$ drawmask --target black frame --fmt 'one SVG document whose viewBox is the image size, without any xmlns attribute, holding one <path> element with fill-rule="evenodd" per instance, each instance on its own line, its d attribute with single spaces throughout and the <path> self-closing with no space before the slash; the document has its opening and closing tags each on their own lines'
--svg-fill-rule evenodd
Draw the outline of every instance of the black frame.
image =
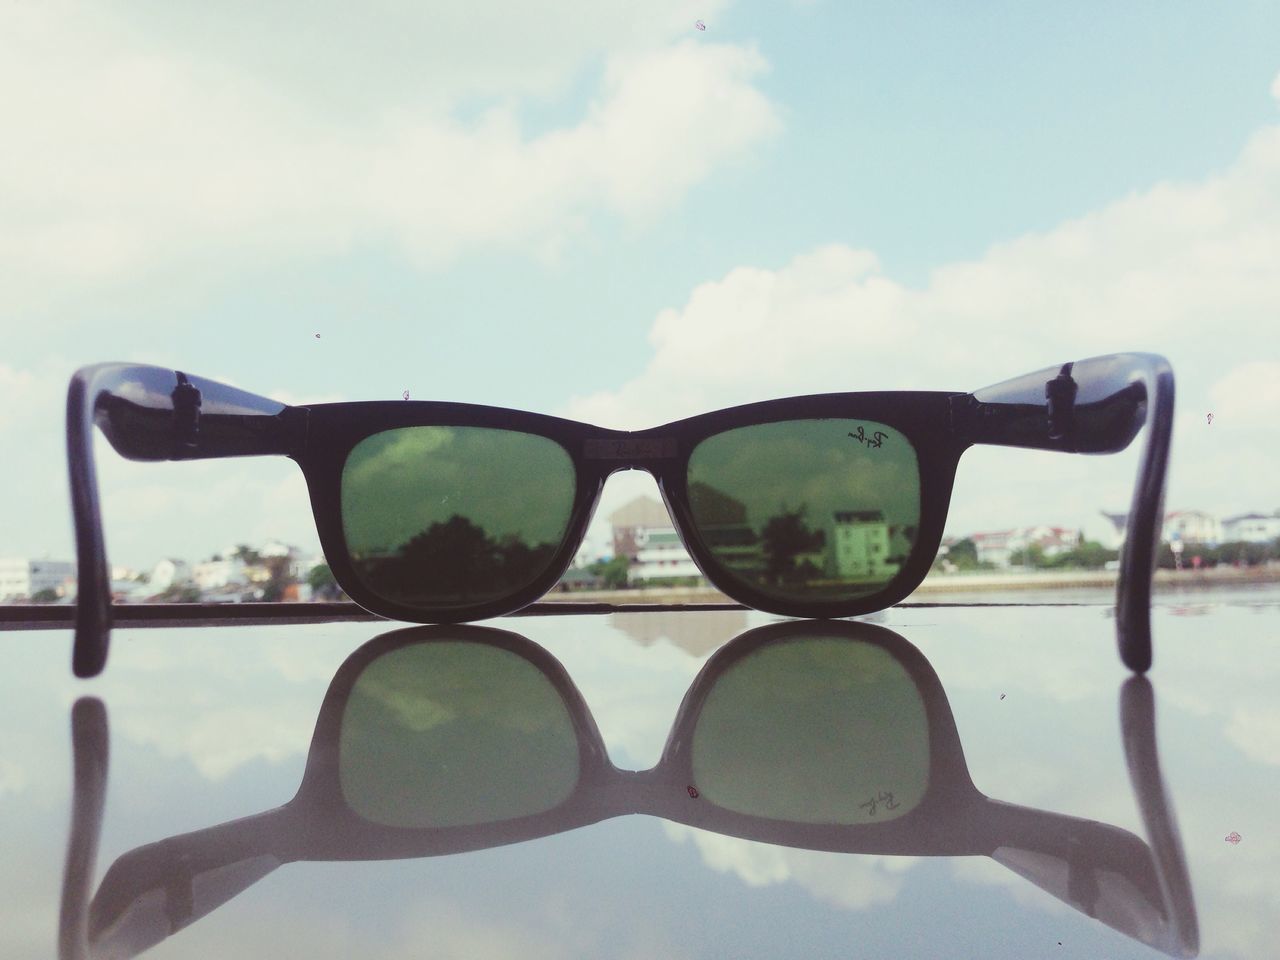
<svg viewBox="0 0 1280 960">
<path fill-rule="evenodd" d="M 711 583 L 731 598 L 759 610 L 793 617 L 834 618 L 867 614 L 902 601 L 924 580 L 940 544 L 959 457 L 974 443 L 1082 453 L 1115 453 L 1126 448 L 1146 422 L 1151 424 L 1136 483 L 1117 593 L 1120 657 L 1133 671 L 1144 672 L 1151 664 L 1149 607 L 1172 425 L 1174 375 L 1162 356 L 1134 353 L 1105 356 L 1051 367 L 971 393 L 912 391 L 826 394 L 765 401 L 703 414 L 639 432 L 611 430 L 547 415 L 479 405 L 428 401 L 378 401 L 291 406 L 174 369 L 111 362 L 82 368 L 71 378 L 67 410 L 68 455 L 80 577 L 73 668 L 77 677 L 95 676 L 105 665 L 111 620 L 109 581 L 92 447 L 92 428 L 96 423 L 119 454 L 133 460 L 180 460 L 280 454 L 296 460 L 305 475 L 322 548 L 337 581 L 352 599 L 374 614 L 410 622 L 450 623 L 484 619 L 514 612 L 544 596 L 567 570 L 588 526 L 606 478 L 617 470 L 642 469 L 654 476 L 684 546 Z M 574 463 L 576 490 L 565 538 L 543 575 L 522 590 L 499 600 L 426 612 L 370 593 L 353 569 L 342 533 L 339 486 L 345 460 L 356 443 L 383 430 L 421 425 L 487 427 L 527 432 L 555 441 Z M 899 572 L 876 593 L 848 601 L 791 601 L 765 594 L 727 573 L 703 543 L 692 520 L 686 488 L 688 457 L 698 442 L 729 429 L 780 421 L 837 417 L 880 421 L 903 433 L 914 446 L 920 467 L 921 513 L 913 550 Z"/>
<path fill-rule="evenodd" d="M 1074 908 L 1173 956 L 1195 956 L 1198 945 L 1196 914 L 1178 831 L 1160 776 L 1155 743 L 1154 698 L 1146 678 L 1129 677 L 1120 688 L 1121 733 L 1134 792 L 1151 844 L 1117 826 L 991 799 L 974 787 L 945 690 L 925 655 L 895 631 L 862 622 L 789 621 L 756 628 L 733 639 L 709 658 L 683 699 L 657 766 L 639 772 L 613 766 L 588 706 L 559 661 L 537 643 L 515 633 L 476 626 L 411 627 L 378 636 L 353 653 L 338 670 L 321 706 L 300 788 L 293 799 L 276 809 L 142 846 L 123 854 L 109 867 L 89 905 L 86 877 L 67 876 L 64 924 L 78 929 L 88 946 L 112 939 L 112 955 L 132 956 L 155 943 L 136 939 L 175 934 L 285 863 L 433 857 L 495 847 L 557 834 L 623 815 L 644 814 L 737 838 L 827 852 L 913 856 L 986 856 L 999 860 L 1010 847 L 1050 856 L 1068 865 L 1066 883 L 1055 889 L 1044 876 L 1022 875 Z M 377 658 L 413 645 L 457 640 L 496 647 L 525 659 L 546 677 L 564 704 L 577 738 L 580 760 L 578 785 L 562 803 L 543 813 L 488 824 L 433 828 L 385 826 L 362 819 L 344 801 L 338 768 L 341 721 L 354 683 Z M 917 805 L 897 819 L 843 825 L 784 821 L 725 810 L 693 790 L 691 740 L 709 693 L 737 662 L 763 648 L 813 637 L 841 638 L 878 647 L 896 662 L 917 689 L 924 707 L 929 751 L 928 787 Z M 76 814 L 86 823 L 75 862 L 92 874 L 92 855 L 102 811 L 100 802 Z M 1108 895 L 1122 897 L 1128 910 L 1099 910 L 1098 870 L 1119 874 L 1140 899 L 1118 887 Z M 105 735 L 86 742 L 104 754 L 99 765 L 77 759 L 77 776 L 105 791 Z M 200 898 L 191 893 L 199 877 L 223 879 L 203 884 Z M 162 910 L 167 927 L 145 917 Z M 1021 874 L 1016 862 L 1003 864 Z"/>
</svg>

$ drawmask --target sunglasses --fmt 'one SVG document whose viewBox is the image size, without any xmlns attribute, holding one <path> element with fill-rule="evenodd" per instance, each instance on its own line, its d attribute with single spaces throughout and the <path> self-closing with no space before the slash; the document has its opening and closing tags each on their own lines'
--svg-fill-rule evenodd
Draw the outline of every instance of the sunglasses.
<svg viewBox="0 0 1280 960">
<path fill-rule="evenodd" d="M 1151 354 L 1117 354 L 1055 366 L 970 393 L 909 391 L 824 394 L 752 403 L 633 432 L 610 430 L 542 414 L 462 403 L 383 401 L 291 406 L 187 373 L 151 366 L 113 363 L 83 367 L 72 377 L 68 397 L 68 453 L 80 577 L 73 668 L 77 676 L 95 676 L 105 665 L 111 617 L 108 574 L 91 440 L 95 423 L 122 457 L 148 461 L 279 455 L 295 459 L 305 475 L 321 544 L 336 581 L 357 604 L 376 615 L 416 623 L 456 623 L 500 616 L 525 608 L 550 591 L 573 562 L 609 474 L 630 468 L 653 474 L 684 547 L 708 580 L 727 596 L 751 608 L 797 618 L 838 618 L 871 613 L 903 600 L 923 581 L 939 551 L 958 458 L 973 443 L 1095 454 L 1120 452 L 1151 421 L 1132 504 L 1118 582 L 1117 621 L 1122 660 L 1136 672 L 1150 667 L 1149 603 L 1172 426 L 1173 376 L 1167 360 Z"/>
<path fill-rule="evenodd" d="M 136 848 L 113 862 L 87 909 L 91 864 L 65 886 L 79 893 L 75 918 L 95 953 L 128 958 L 187 926 L 285 863 L 441 856 L 534 840 L 623 815 L 645 814 L 727 836 L 804 849 L 887 856 L 989 856 L 1074 908 L 1173 956 L 1194 956 L 1198 940 L 1194 903 L 1155 752 L 1153 707 L 1149 682 L 1131 677 L 1121 688 L 1125 756 L 1151 844 L 1116 826 L 990 799 L 972 781 L 946 692 L 925 656 L 896 632 L 864 623 L 786 621 L 746 632 L 714 653 L 686 693 L 657 766 L 638 773 L 615 768 L 585 700 L 562 665 L 546 649 L 515 633 L 471 626 L 413 627 L 381 635 L 358 650 L 339 669 L 322 704 L 297 796 L 282 807 Z M 76 766 L 97 776 L 96 803 L 76 811 L 77 820 L 99 821 L 105 784 L 105 715 L 93 746 L 102 762 Z"/>
</svg>

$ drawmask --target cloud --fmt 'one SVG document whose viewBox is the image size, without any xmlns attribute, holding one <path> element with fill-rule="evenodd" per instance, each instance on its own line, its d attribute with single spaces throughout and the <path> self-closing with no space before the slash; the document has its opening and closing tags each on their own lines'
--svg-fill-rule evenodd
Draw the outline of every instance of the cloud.
<svg viewBox="0 0 1280 960">
<path fill-rule="evenodd" d="M 539 53 L 537 63 L 561 78 L 600 72 L 598 85 L 579 115 L 538 130 L 525 129 L 526 98 L 535 92 L 506 69 L 482 77 L 455 52 L 448 59 L 460 73 L 440 84 L 450 95 L 390 96 L 373 96 L 391 81 L 376 64 L 358 109 L 337 110 L 306 82 L 318 66 L 313 56 L 288 76 L 259 54 L 225 38 L 190 37 L 173 25 L 138 24 L 107 8 L 26 4 L 0 38 L 0 122 L 13 146 L 0 166 L 0 195 L 6 196 L 6 215 L 0 228 L 0 269 L 10 278 L 0 309 L 48 300 L 52 288 L 68 293 L 134 280 L 203 260 L 277 262 L 291 256 L 343 252 L 358 243 L 393 241 L 413 257 L 433 264 L 488 244 L 551 256 L 568 238 L 587 229 L 591 214 L 643 219 L 677 201 L 687 189 L 780 129 L 777 110 L 753 84 L 767 66 L 754 48 L 676 39 L 688 31 L 670 15 L 642 18 L 614 3 L 603 13 L 565 6 L 540 17 L 521 38 L 510 23 L 494 32 L 499 42 L 468 42 L 465 49 L 487 63 L 517 41 L 526 61 L 537 37 L 562 26 L 582 43 L 551 43 L 572 56 L 558 64 Z M 459 18 L 411 18 L 399 24 L 427 47 L 440 42 L 440 30 L 475 30 L 485 10 Z M 275 23 L 271 50 L 290 47 L 297 34 L 289 23 Z M 584 29 L 633 23 L 644 28 L 591 39 Z M 488 11 L 493 20 L 527 18 L 505 5 Z M 352 23 L 355 40 L 391 39 Z M 461 99 L 485 95 L 471 113 L 460 108 Z M 323 70 L 333 76 L 331 49 Z M 174 44 L 174 29 L 190 42 Z"/>
<path fill-rule="evenodd" d="M 919 858 L 864 855 L 855 857 L 844 854 L 820 852 L 763 844 L 664 822 L 663 831 L 675 842 L 693 841 L 707 867 L 721 873 L 733 873 L 747 886 L 760 887 L 783 883 L 795 883 L 819 901 L 848 910 L 860 910 L 889 903 L 896 898 L 909 871 Z"/>
<path fill-rule="evenodd" d="M 1215 427 L 1272 430 L 1280 420 L 1280 361 L 1256 360 L 1236 366 L 1209 389 Z"/>
<path fill-rule="evenodd" d="M 1252 426 L 1274 423 L 1280 353 L 1273 335 L 1280 304 L 1280 126 L 1268 126 L 1253 134 L 1229 169 L 1197 182 L 1162 182 L 1051 229 L 994 245 L 981 258 L 940 266 L 923 286 L 911 287 L 886 274 L 874 251 L 833 244 L 802 252 L 780 267 L 741 266 L 694 288 L 684 303 L 659 312 L 651 327 L 652 356 L 642 373 L 617 389 L 575 398 L 566 408 L 567 415 L 629 429 L 765 397 L 833 391 L 891 389 L 972 389 L 1054 363 L 1117 351 L 1142 350 L 1166 354 L 1177 373 L 1180 409 L 1194 412 L 1178 420 L 1170 504 L 1185 490 L 1200 506 L 1226 508 L 1209 498 L 1230 496 L 1236 505 L 1270 501 L 1264 470 L 1223 491 L 1217 464 L 1255 449 L 1220 432 L 1205 434 L 1205 411 L 1236 417 Z M 970 463 L 1018 480 L 1016 492 L 999 500 L 1028 521 L 1045 513 L 1038 482 L 1050 470 L 1064 479 L 1092 483 L 1089 502 L 1069 505 L 1074 513 L 1126 508 L 1133 467 L 1118 469 L 1106 458 L 1072 458 L 978 447 L 966 455 L 960 483 Z"/>
</svg>

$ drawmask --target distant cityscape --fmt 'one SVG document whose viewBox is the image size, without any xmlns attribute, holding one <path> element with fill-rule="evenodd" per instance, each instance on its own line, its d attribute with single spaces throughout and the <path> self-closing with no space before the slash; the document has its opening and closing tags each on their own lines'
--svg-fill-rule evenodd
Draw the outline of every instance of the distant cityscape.
<svg viewBox="0 0 1280 960">
<path fill-rule="evenodd" d="M 197 564 L 178 558 L 162 558 L 149 571 L 114 567 L 110 589 L 115 603 L 184 602 L 217 603 L 331 600 L 343 598 L 322 555 L 310 554 L 273 539 L 257 547 L 237 544 Z M 706 582 L 670 522 L 665 506 L 642 495 L 610 514 L 613 541 L 605 548 L 584 549 L 556 588 L 562 592 L 664 585 L 699 585 Z M 933 567 L 941 575 L 975 569 L 1014 571 L 1044 566 L 1111 567 L 1126 537 L 1127 515 L 1101 511 L 1081 528 L 1043 524 L 945 537 Z M 1202 509 L 1167 512 L 1162 527 L 1161 566 L 1193 568 L 1280 562 L 1280 509 L 1267 515 L 1256 511 L 1222 519 Z M 785 558 L 788 563 L 831 566 L 833 572 L 890 575 L 896 571 L 895 560 L 906 551 L 904 532 L 875 511 L 844 511 L 832 517 L 830 557 L 820 548 L 826 534 L 815 534 L 817 541 Z M 75 562 L 48 558 L 4 558 L 0 560 L 0 603 L 71 603 L 77 594 Z M 733 563 L 747 567 L 765 563 L 757 538 L 744 523 L 732 541 Z"/>
</svg>

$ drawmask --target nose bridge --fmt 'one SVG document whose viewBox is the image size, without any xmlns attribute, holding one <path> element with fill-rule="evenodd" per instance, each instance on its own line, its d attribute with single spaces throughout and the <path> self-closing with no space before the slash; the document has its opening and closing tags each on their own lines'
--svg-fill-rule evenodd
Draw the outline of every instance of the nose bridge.
<svg viewBox="0 0 1280 960">
<path fill-rule="evenodd" d="M 620 435 L 592 437 L 584 441 L 583 456 L 586 461 L 599 464 L 608 475 L 623 470 L 642 470 L 658 478 L 664 472 L 663 468 L 679 456 L 679 445 L 674 437 L 642 434 L 618 434 Z"/>
</svg>

